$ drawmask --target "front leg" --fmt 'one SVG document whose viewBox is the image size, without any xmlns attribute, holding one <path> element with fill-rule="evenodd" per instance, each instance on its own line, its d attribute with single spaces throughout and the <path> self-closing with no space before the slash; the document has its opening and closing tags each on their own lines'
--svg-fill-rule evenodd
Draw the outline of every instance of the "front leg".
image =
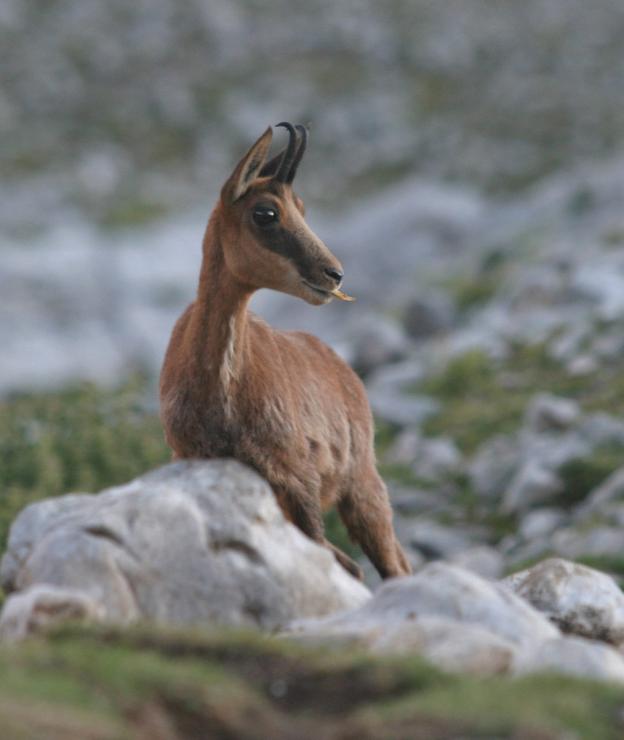
<svg viewBox="0 0 624 740">
<path fill-rule="evenodd" d="M 359 580 L 363 580 L 363 574 L 361 569 L 354 561 L 338 548 L 326 539 L 324 529 L 324 524 L 320 502 L 317 497 L 302 489 L 295 491 L 291 489 L 273 487 L 279 505 L 286 518 L 312 540 L 324 546 L 332 552 L 339 564 L 353 576 Z"/>
</svg>

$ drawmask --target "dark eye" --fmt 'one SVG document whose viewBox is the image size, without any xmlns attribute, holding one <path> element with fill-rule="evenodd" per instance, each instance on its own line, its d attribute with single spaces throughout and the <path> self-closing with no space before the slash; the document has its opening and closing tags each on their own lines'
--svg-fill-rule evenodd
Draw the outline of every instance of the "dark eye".
<svg viewBox="0 0 624 740">
<path fill-rule="evenodd" d="M 279 218 L 279 213 L 275 208 L 266 206 L 257 206 L 254 210 L 252 216 L 254 221 L 258 226 L 265 227 L 277 222 Z"/>
</svg>

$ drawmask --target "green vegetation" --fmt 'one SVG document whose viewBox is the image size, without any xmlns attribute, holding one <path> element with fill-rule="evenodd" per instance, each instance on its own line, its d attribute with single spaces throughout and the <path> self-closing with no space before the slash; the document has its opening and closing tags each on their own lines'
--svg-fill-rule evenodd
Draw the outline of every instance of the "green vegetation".
<svg viewBox="0 0 624 740">
<path fill-rule="evenodd" d="M 0 403 L 0 484 L 2 503 L 0 507 L 0 549 L 4 549 L 8 528 L 18 511 L 31 501 L 72 491 L 94 491 L 125 482 L 156 466 L 167 462 L 170 456 L 156 413 L 146 407 L 147 384 L 145 379 L 137 376 L 114 390 L 102 390 L 90 384 L 79 384 L 58 392 L 26 394 L 15 396 Z"/>
<path fill-rule="evenodd" d="M 451 361 L 441 373 L 431 377 L 421 384 L 418 390 L 433 396 L 442 402 L 442 409 L 424 424 L 425 433 L 432 436 L 450 435 L 462 450 L 468 453 L 474 452 L 481 443 L 496 434 L 511 432 L 518 426 L 528 400 L 536 389 L 529 378 L 524 379 L 522 374 L 518 373 L 518 382 L 515 389 L 510 388 L 508 380 L 492 360 L 480 350 L 472 350 Z"/>
<path fill-rule="evenodd" d="M 612 473 L 621 466 L 624 459 L 624 451 L 621 446 L 608 445 L 596 449 L 590 457 L 575 458 L 564 464 L 559 471 L 559 475 L 563 483 L 563 492 L 560 503 L 566 506 L 572 506 L 580 502 Z"/>
<path fill-rule="evenodd" d="M 513 680 L 479 679 L 446 675 L 417 658 L 372 658 L 344 649 L 303 648 L 278 639 L 233 632 L 176 631 L 148 628 L 127 630 L 69 628 L 0 652 L 0 702 L 5 736 L 36 738 L 86 738 L 155 737 L 157 728 L 167 728 L 166 737 L 290 738 L 295 737 L 372 738 L 407 737 L 435 739 L 466 738 L 556 738 L 568 733 L 589 740 L 607 740 L 621 737 L 622 692 L 619 687 L 567 678 L 542 675 Z"/>
<path fill-rule="evenodd" d="M 481 350 L 472 350 L 454 359 L 438 374 L 434 374 L 416 387 L 415 391 L 429 394 L 441 401 L 443 409 L 425 423 L 424 432 L 432 436 L 449 434 L 466 453 L 473 453 L 483 441 L 497 434 L 513 432 L 519 425 L 529 400 L 538 392 L 547 392 L 577 399 L 585 412 L 603 411 L 613 414 L 624 414 L 624 365 L 615 362 L 608 368 L 603 368 L 589 383 L 586 378 L 570 376 L 562 365 L 548 354 L 545 344 L 515 345 L 506 359 L 500 361 L 491 358 Z M 606 468 L 605 462 L 599 462 L 600 467 Z"/>
<path fill-rule="evenodd" d="M 477 269 L 466 274 L 459 273 L 445 283 L 445 287 L 453 298 L 458 309 L 462 313 L 485 304 L 495 295 L 500 286 L 505 270 L 505 255 L 503 251 L 496 249 L 485 254 Z"/>
</svg>

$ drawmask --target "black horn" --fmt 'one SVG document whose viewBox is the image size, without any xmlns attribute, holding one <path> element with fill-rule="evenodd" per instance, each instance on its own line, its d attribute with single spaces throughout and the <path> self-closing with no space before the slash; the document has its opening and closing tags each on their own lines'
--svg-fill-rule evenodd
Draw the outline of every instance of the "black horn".
<svg viewBox="0 0 624 740">
<path fill-rule="evenodd" d="M 299 124 L 294 127 L 300 134 L 300 142 L 292 163 L 288 177 L 287 182 L 292 183 L 296 174 L 296 172 L 305 151 L 307 144 L 308 136 L 308 132 L 305 126 Z"/>
<path fill-rule="evenodd" d="M 280 182 L 289 183 L 293 180 L 290 177 L 291 169 L 296 155 L 297 143 L 297 136 L 296 131 L 292 124 L 285 122 L 279 122 L 276 127 L 283 127 L 287 129 L 289 134 L 289 141 L 274 179 Z"/>
</svg>

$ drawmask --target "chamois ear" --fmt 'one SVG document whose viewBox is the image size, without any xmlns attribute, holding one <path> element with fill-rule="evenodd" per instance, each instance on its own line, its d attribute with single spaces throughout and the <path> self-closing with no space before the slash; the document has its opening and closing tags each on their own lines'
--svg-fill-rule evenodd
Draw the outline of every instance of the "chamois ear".
<svg viewBox="0 0 624 740">
<path fill-rule="evenodd" d="M 260 172 L 260 177 L 274 177 L 284 157 L 287 148 L 285 148 L 270 160 L 264 164 Z"/>
<path fill-rule="evenodd" d="M 238 164 L 232 174 L 226 182 L 222 190 L 222 197 L 225 202 L 233 203 L 245 194 L 253 180 L 258 177 L 261 170 L 264 164 L 271 145 L 272 137 L 272 130 L 269 126 L 262 135 L 252 146 Z"/>
</svg>

